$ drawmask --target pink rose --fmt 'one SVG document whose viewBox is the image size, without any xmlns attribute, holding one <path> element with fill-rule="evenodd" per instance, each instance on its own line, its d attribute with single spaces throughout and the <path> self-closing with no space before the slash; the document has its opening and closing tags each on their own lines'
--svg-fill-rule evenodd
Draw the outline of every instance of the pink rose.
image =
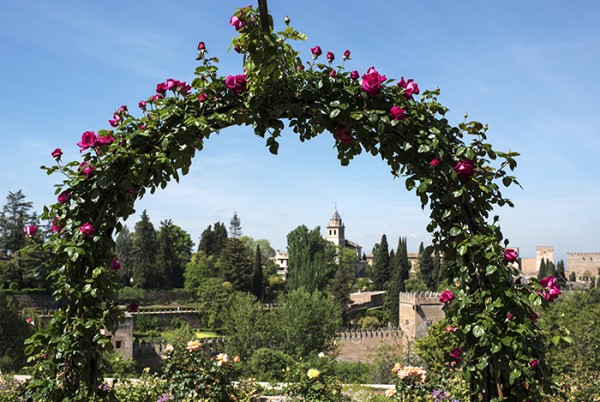
<svg viewBox="0 0 600 402">
<path fill-rule="evenodd" d="M 545 287 L 542 293 L 545 300 L 549 302 L 553 302 L 561 293 L 559 284 L 553 276 L 549 276 L 540 280 L 539 284 Z"/>
<path fill-rule="evenodd" d="M 329 51 L 328 51 L 326 55 L 327 60 L 330 62 L 334 61 L 335 57 L 334 53 Z"/>
<path fill-rule="evenodd" d="M 398 82 L 398 86 L 404 89 L 404 94 L 406 99 L 411 99 L 413 98 L 412 94 L 419 94 L 420 91 L 418 86 L 414 81 L 412 78 L 407 81 L 404 80 L 404 77 L 401 77 L 401 80 Z"/>
<path fill-rule="evenodd" d="M 381 75 L 376 71 L 374 67 L 370 67 L 367 72 L 367 73 L 362 76 L 362 82 L 361 84 L 364 91 L 371 97 L 377 96 L 380 92 L 382 87 L 382 83 L 386 81 L 386 77 Z"/>
<path fill-rule="evenodd" d="M 528 366 L 531 368 L 535 368 L 536 367 L 539 365 L 539 360 L 535 359 L 533 359 L 528 362 Z"/>
<path fill-rule="evenodd" d="M 62 157 L 63 153 L 61 149 L 60 148 L 56 148 L 51 154 L 54 159 L 58 160 Z"/>
<path fill-rule="evenodd" d="M 171 90 L 177 85 L 178 81 L 175 80 L 171 78 L 170 78 L 168 79 L 167 79 L 164 85 L 166 90 Z"/>
<path fill-rule="evenodd" d="M 198 51 L 202 52 L 206 50 L 205 43 L 203 42 L 199 42 L 199 43 L 197 47 Z"/>
<path fill-rule="evenodd" d="M 359 74 L 358 71 L 355 70 L 350 73 L 350 78 L 353 80 L 357 80 L 359 78 Z"/>
<path fill-rule="evenodd" d="M 348 145 L 352 143 L 354 139 L 351 134 L 350 132 L 344 124 L 339 124 L 335 132 L 335 138 L 345 145 Z"/>
<path fill-rule="evenodd" d="M 237 30 L 235 31 L 240 31 L 244 26 L 244 24 L 242 20 L 237 17 L 238 16 L 233 15 L 230 19 L 230 25 L 232 26 Z"/>
<path fill-rule="evenodd" d="M 455 165 L 454 169 L 460 179 L 470 179 L 474 174 L 475 166 L 471 161 L 465 160 L 461 160 Z"/>
<path fill-rule="evenodd" d="M 390 110 L 390 115 L 393 119 L 394 120 L 405 120 L 406 118 L 405 111 L 404 109 L 397 106 L 393 106 Z"/>
<path fill-rule="evenodd" d="M 455 296 L 451 291 L 447 290 L 446 290 L 442 292 L 439 298 L 439 301 L 445 304 L 452 302 L 455 297 Z"/>
<path fill-rule="evenodd" d="M 445 332 L 455 332 L 457 328 L 456 326 L 452 325 L 449 326 L 445 328 Z"/>
<path fill-rule="evenodd" d="M 57 233 L 61 231 L 63 228 L 62 224 L 61 226 L 59 217 L 54 217 L 51 223 L 51 230 L 53 233 Z"/>
<path fill-rule="evenodd" d="M 25 232 L 25 237 L 30 237 L 35 236 L 35 235 L 37 231 L 37 226 L 35 225 L 29 225 L 24 228 L 23 227 L 24 234 Z"/>
<path fill-rule="evenodd" d="M 81 148 L 80 152 L 90 148 L 94 147 L 95 143 L 96 143 L 97 137 L 96 133 L 92 131 L 87 131 L 82 134 L 82 140 L 76 144 Z"/>
<path fill-rule="evenodd" d="M 163 95 L 159 93 L 160 94 L 155 94 L 152 98 L 152 100 L 156 102 L 157 101 L 161 99 L 163 99 L 164 96 Z"/>
<path fill-rule="evenodd" d="M 344 60 L 349 59 L 351 54 L 350 50 L 345 50 L 344 55 L 343 53 L 343 58 Z"/>
<path fill-rule="evenodd" d="M 122 267 L 119 260 L 117 258 L 113 258 L 110 265 L 112 271 L 120 270 Z"/>
<path fill-rule="evenodd" d="M 113 113 L 113 119 L 109 119 L 108 121 L 111 127 L 118 127 L 120 123 L 122 117 L 115 113 L 114 115 Z"/>
<path fill-rule="evenodd" d="M 144 100 L 142 100 L 138 102 L 138 107 L 143 110 L 147 109 L 146 108 L 147 102 Z"/>
<path fill-rule="evenodd" d="M 58 195 L 57 199 L 60 204 L 63 205 L 69 202 L 69 201 L 71 197 L 71 192 L 67 190 L 65 190 Z"/>
<path fill-rule="evenodd" d="M 242 74 L 234 76 L 228 76 L 225 81 L 225 86 L 230 89 L 233 94 L 237 94 L 241 92 L 246 90 L 247 86 L 247 79 L 245 74 Z"/>
<path fill-rule="evenodd" d="M 329 75 L 331 78 L 335 78 L 336 74 L 336 71 L 335 70 L 331 70 L 329 74 Z"/>
<path fill-rule="evenodd" d="M 165 83 L 158 83 L 156 86 L 156 91 L 159 95 L 160 94 L 164 95 L 167 89 Z"/>
<path fill-rule="evenodd" d="M 116 112 L 116 114 L 121 115 L 125 114 L 128 110 L 127 106 L 125 105 L 121 105 Z"/>
<path fill-rule="evenodd" d="M 305 68 L 304 65 L 300 64 L 302 65 L 298 65 L 297 68 L 298 71 L 302 71 L 306 69 Z"/>
<path fill-rule="evenodd" d="M 508 312 L 507 315 L 506 319 L 508 320 L 506 321 L 510 321 L 514 319 L 514 315 L 512 313 Z"/>
<path fill-rule="evenodd" d="M 94 233 L 94 227 L 88 222 L 87 222 L 79 228 L 80 231 L 83 235 L 88 236 L 92 236 Z"/>
<path fill-rule="evenodd" d="M 457 347 L 453 349 L 450 354 L 450 357 L 455 360 L 455 361 L 460 363 L 462 361 L 462 357 L 463 353 L 462 349 L 458 347 Z"/>
<path fill-rule="evenodd" d="M 26 320 L 27 323 L 31 325 L 34 325 L 34 321 L 33 318 L 29 317 L 27 317 Z"/>
<path fill-rule="evenodd" d="M 435 157 L 429 162 L 430 166 L 431 166 L 435 168 L 436 167 L 439 165 L 440 161 L 437 157 Z"/>
<path fill-rule="evenodd" d="M 198 96 L 198 101 L 200 102 L 204 102 L 206 101 L 208 97 L 206 93 L 203 93 Z"/>
<path fill-rule="evenodd" d="M 508 248 L 504 250 L 504 258 L 506 261 L 511 263 L 516 261 L 518 257 L 517 251 L 516 249 Z"/>
<path fill-rule="evenodd" d="M 310 49 L 312 54 L 313 54 L 313 58 L 316 58 L 322 54 L 322 50 L 321 49 L 318 45 Z"/>
</svg>

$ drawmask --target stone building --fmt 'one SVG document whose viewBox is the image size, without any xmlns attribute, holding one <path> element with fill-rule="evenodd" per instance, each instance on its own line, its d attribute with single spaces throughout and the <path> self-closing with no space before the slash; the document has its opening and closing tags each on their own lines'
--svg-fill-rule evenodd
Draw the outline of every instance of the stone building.
<svg viewBox="0 0 600 402">
<path fill-rule="evenodd" d="M 565 273 L 568 279 L 571 272 L 575 272 L 578 282 L 585 275 L 593 276 L 599 279 L 600 275 L 600 253 L 582 253 L 568 252 L 566 255 L 566 262 Z"/>
<path fill-rule="evenodd" d="M 526 277 L 533 277 L 537 276 L 542 260 L 544 259 L 553 263 L 555 263 L 554 258 L 554 246 L 536 246 L 536 254 L 535 258 L 520 258 L 520 266 L 521 270 Z M 517 247 L 517 251 L 520 256 L 520 250 Z"/>
<path fill-rule="evenodd" d="M 439 301 L 440 293 L 429 292 L 402 292 L 399 296 L 399 327 L 402 332 L 405 339 L 410 342 L 425 336 L 429 327 L 434 323 L 445 318 L 445 313 L 442 308 L 444 304 Z"/>
</svg>

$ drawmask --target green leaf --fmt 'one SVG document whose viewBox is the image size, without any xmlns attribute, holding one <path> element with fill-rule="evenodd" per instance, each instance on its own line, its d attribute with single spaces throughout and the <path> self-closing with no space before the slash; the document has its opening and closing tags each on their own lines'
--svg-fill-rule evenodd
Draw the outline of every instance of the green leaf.
<svg viewBox="0 0 600 402">
<path fill-rule="evenodd" d="M 492 274 L 497 271 L 497 266 L 493 265 L 488 265 L 486 268 L 486 276 L 488 276 Z"/>
<path fill-rule="evenodd" d="M 551 340 L 554 345 L 558 345 L 560 343 L 561 337 L 562 336 L 559 335 L 552 337 Z"/>
<path fill-rule="evenodd" d="M 473 329 L 472 331 L 474 336 L 479 338 L 483 336 L 485 332 L 485 330 L 482 326 L 478 325 L 476 325 Z"/>
<path fill-rule="evenodd" d="M 510 372 L 509 378 L 509 382 L 511 385 L 514 384 L 515 380 L 521 376 L 521 372 L 517 367 Z"/>
<path fill-rule="evenodd" d="M 335 119 L 340 113 L 340 109 L 338 108 L 331 110 L 329 117 L 330 116 L 331 119 Z"/>
<path fill-rule="evenodd" d="M 502 348 L 502 344 L 500 343 L 494 343 L 493 345 L 492 343 L 491 350 L 493 354 L 500 352 Z"/>
</svg>

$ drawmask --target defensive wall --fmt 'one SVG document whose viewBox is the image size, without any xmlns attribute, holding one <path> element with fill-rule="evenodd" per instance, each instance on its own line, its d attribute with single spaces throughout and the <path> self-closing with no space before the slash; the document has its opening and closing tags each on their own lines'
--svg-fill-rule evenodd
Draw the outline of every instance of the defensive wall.
<svg viewBox="0 0 600 402">
<path fill-rule="evenodd" d="M 577 280 L 580 280 L 586 273 L 597 278 L 600 278 L 600 252 L 580 253 L 570 252 L 572 253 L 566 253 L 566 263 L 565 272 L 567 279 L 572 271 L 576 273 Z"/>
<path fill-rule="evenodd" d="M 410 342 L 425 336 L 429 327 L 435 322 L 444 318 L 445 314 L 442 308 L 443 304 L 439 301 L 440 293 L 426 291 L 428 292 L 402 292 L 399 296 L 399 327 L 406 341 Z"/>
<path fill-rule="evenodd" d="M 365 362 L 372 361 L 377 355 L 378 351 L 383 345 L 400 351 L 402 347 L 402 334 L 399 328 L 378 328 L 376 329 L 366 329 L 346 330 L 338 334 L 337 341 L 339 344 L 339 360 L 351 362 Z"/>
</svg>

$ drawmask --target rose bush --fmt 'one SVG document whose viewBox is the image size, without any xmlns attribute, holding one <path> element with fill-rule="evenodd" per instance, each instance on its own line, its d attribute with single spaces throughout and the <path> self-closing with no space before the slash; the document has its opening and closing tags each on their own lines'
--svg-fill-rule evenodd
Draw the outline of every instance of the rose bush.
<svg viewBox="0 0 600 402">
<path fill-rule="evenodd" d="M 447 325 L 453 325 L 465 380 L 471 382 L 473 400 L 538 400 L 555 391 L 545 357 L 544 336 L 532 319 L 534 306 L 545 305 L 558 295 L 554 284 L 516 281 L 517 267 L 505 259 L 506 244 L 494 213 L 498 207 L 513 205 L 500 191 L 500 186 L 519 184 L 510 173 L 516 166 L 516 153 L 495 151 L 487 141 L 488 126 L 475 121 L 465 121 L 455 126 L 445 117 L 447 110 L 438 100 L 440 89 L 421 91 L 413 79 L 402 79 L 394 86 L 372 66 L 362 77 L 345 69 L 346 56 L 340 66 L 317 63 L 322 51 L 318 46 L 312 48 L 312 60 L 304 63 L 289 43 L 306 37 L 289 26 L 275 34 L 270 26 L 262 26 L 257 11 L 248 7 L 238 10 L 229 22 L 238 33 L 231 46 L 244 55 L 243 73 L 226 77 L 218 76 L 217 59 L 209 57 L 205 45 L 198 48 L 197 77 L 189 84 L 173 79 L 157 84 L 156 93 L 140 101 L 141 116 L 133 115 L 122 105 L 108 122 L 110 129 L 85 132 L 79 143 L 81 160 L 65 163 L 52 152 L 53 166 L 45 168 L 49 174 L 59 171 L 65 178 L 55 193 L 70 192 L 70 199 L 45 208 L 43 217 L 61 227 L 42 246 L 53 254 L 55 296 L 64 308 L 58 310 L 48 324 L 28 341 L 27 349 L 33 368 L 28 395 L 34 400 L 63 401 L 87 401 L 96 397 L 99 387 L 98 361 L 103 350 L 109 348 L 109 339 L 100 332 L 105 329 L 114 331 L 122 310 L 112 302 L 119 281 L 112 266 L 115 237 L 125 219 L 134 212 L 135 201 L 188 173 L 193 158 L 212 134 L 233 125 L 251 126 L 257 136 L 265 138 L 269 152 L 278 153 L 278 139 L 286 124 L 304 142 L 326 131 L 334 134 L 339 162 L 344 165 L 363 152 L 382 157 L 394 176 L 403 178 L 407 189 L 416 192 L 424 209 L 428 206 L 431 220 L 427 227 L 437 251 L 456 264 L 441 274 L 444 282 L 456 288 L 452 301 L 446 304 Z M 534 359 L 540 363 L 532 370 L 527 363 Z M 506 321 L 508 312 L 515 318 Z"/>
</svg>

